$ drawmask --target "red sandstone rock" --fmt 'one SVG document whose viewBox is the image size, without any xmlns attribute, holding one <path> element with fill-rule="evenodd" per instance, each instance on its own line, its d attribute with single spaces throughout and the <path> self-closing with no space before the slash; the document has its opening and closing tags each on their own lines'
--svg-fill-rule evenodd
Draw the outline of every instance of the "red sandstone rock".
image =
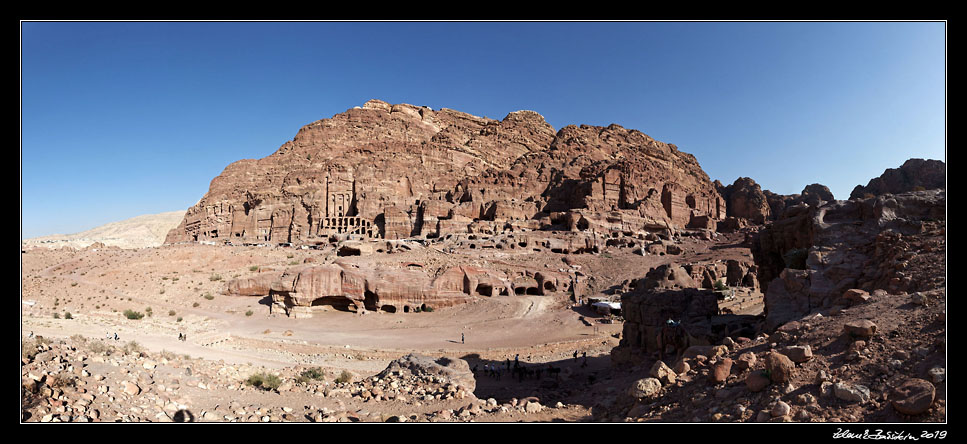
<svg viewBox="0 0 967 444">
<path fill-rule="evenodd" d="M 775 352 L 770 352 L 764 359 L 766 371 L 769 373 L 769 379 L 774 382 L 780 383 L 789 381 L 795 368 L 795 364 L 786 356 Z"/>
<path fill-rule="evenodd" d="M 535 229 L 552 223 L 551 213 L 579 210 L 568 230 L 684 227 L 696 218 L 722 219 L 727 206 L 693 156 L 643 134 L 620 126 L 568 126 L 555 133 L 539 114 L 531 111 L 512 112 L 499 122 L 448 109 L 442 110 L 370 100 L 364 106 L 304 126 L 292 140 L 264 159 L 236 161 L 213 180 L 207 194 L 187 212 L 181 224 L 170 232 L 165 242 L 200 241 L 317 244 L 336 236 L 378 237 L 396 239 L 472 231 L 476 222 L 485 222 L 495 227 L 529 225 Z"/>
<path fill-rule="evenodd" d="M 893 390 L 891 397 L 891 403 L 898 412 L 909 415 L 918 415 L 927 411 L 934 401 L 936 389 L 933 384 L 928 381 L 922 379 L 912 378 Z"/>
<path fill-rule="evenodd" d="M 895 194 L 905 192 L 941 188 L 946 188 L 946 166 L 944 162 L 937 160 L 909 159 L 897 169 L 892 168 L 885 170 L 881 176 L 870 180 L 866 187 L 857 185 L 850 195 L 850 199 L 859 199 L 884 194 Z"/>
<path fill-rule="evenodd" d="M 720 383 L 724 382 L 730 374 L 733 362 L 731 358 L 725 358 L 720 360 L 713 365 L 712 370 L 709 374 L 709 378 L 712 383 Z"/>
</svg>

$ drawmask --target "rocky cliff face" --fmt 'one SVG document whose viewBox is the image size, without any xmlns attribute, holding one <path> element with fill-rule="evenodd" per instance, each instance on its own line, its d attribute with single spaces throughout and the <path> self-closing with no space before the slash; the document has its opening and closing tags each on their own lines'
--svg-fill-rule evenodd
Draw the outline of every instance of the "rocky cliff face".
<svg viewBox="0 0 967 444">
<path fill-rule="evenodd" d="M 937 160 L 910 159 L 897 169 L 892 168 L 885 170 L 881 176 L 871 179 L 866 187 L 857 185 L 850 195 L 850 199 L 866 198 L 888 193 L 892 194 L 930 189 L 946 188 L 946 166 L 944 162 Z"/>
<path fill-rule="evenodd" d="M 771 329 L 807 314 L 816 309 L 834 304 L 847 290 L 858 289 L 868 292 L 883 290 L 893 293 L 933 290 L 944 286 L 945 266 L 942 256 L 945 250 L 944 234 L 946 229 L 946 191 L 939 189 L 833 202 L 820 206 L 798 206 L 786 211 L 783 217 L 762 230 L 754 237 L 752 250 L 758 267 L 758 278 L 765 295 L 766 327 Z"/>
<path fill-rule="evenodd" d="M 479 230 L 482 220 L 499 229 L 556 227 L 573 230 L 618 230 L 683 227 L 696 220 L 724 218 L 727 206 L 693 156 L 639 132 L 620 127 L 568 126 L 556 132 L 536 111 L 514 111 L 499 121 L 447 109 L 442 110 L 371 100 L 361 107 L 304 126 L 293 139 L 267 158 L 236 161 L 212 181 L 208 193 L 186 213 L 183 222 L 169 233 L 165 243 L 189 241 L 221 241 L 313 244 L 348 235 L 376 238 L 436 237 L 452 232 Z"/>
</svg>

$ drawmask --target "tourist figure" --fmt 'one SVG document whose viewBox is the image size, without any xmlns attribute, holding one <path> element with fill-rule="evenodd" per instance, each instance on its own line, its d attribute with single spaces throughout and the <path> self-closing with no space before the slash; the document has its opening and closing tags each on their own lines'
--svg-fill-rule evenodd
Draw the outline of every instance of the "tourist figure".
<svg viewBox="0 0 967 444">
<path fill-rule="evenodd" d="M 574 362 L 576 362 L 578 357 L 578 352 L 576 349 L 573 354 L 573 358 Z"/>
<path fill-rule="evenodd" d="M 119 338 L 116 332 L 114 334 L 114 340 L 117 341 L 119 340 Z"/>
<path fill-rule="evenodd" d="M 465 344 L 465 337 L 464 333 L 461 333 L 461 343 L 464 344 Z"/>
</svg>

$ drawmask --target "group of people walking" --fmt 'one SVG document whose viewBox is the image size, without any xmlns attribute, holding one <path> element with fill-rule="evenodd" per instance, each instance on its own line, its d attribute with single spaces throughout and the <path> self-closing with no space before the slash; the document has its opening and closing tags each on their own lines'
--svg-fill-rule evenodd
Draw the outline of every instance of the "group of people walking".
<svg viewBox="0 0 967 444">
<path fill-rule="evenodd" d="M 514 357 L 513 362 L 508 358 L 504 363 L 492 362 L 484 363 L 484 371 L 486 375 L 500 381 L 503 373 L 507 372 L 518 379 L 518 382 L 522 382 L 526 379 L 531 378 L 541 379 L 545 372 L 549 375 L 559 376 L 561 369 L 556 367 L 548 363 L 546 367 L 535 364 L 529 365 L 521 364 L 519 360 L 519 353 Z M 475 365 L 472 370 L 476 374 L 479 366 Z"/>
</svg>

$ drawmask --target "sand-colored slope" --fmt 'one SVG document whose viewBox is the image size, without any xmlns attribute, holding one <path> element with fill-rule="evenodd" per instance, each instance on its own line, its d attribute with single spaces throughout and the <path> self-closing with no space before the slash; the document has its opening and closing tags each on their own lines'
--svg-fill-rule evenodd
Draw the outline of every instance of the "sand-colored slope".
<svg viewBox="0 0 967 444">
<path fill-rule="evenodd" d="M 64 235 L 60 234 L 27 239 L 22 242 L 24 248 L 36 247 L 57 248 L 67 247 L 80 248 L 85 248 L 96 242 L 100 242 L 108 246 L 114 246 L 127 249 L 132 248 L 158 247 L 163 243 L 167 233 L 178 225 L 184 215 L 184 211 L 173 211 L 163 213 L 138 216 L 130 219 L 106 224 L 92 229 L 77 233 Z"/>
</svg>

